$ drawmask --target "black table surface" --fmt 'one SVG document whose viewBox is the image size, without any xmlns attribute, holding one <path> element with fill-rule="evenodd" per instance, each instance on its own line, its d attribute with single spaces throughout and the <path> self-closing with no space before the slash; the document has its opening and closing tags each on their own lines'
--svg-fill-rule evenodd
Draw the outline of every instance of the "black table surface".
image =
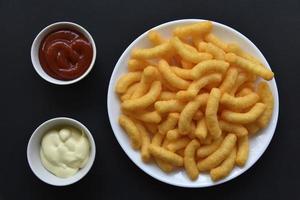
<svg viewBox="0 0 300 200">
<path fill-rule="evenodd" d="M 227 1 L 203 0 L 183 1 L 177 0 L 169 1 L 155 0 L 123 1 L 119 0 L 67 1 L 0 0 L 0 51 L 1 61 L 0 86 L 1 96 L 0 179 L 0 199 L 44 199 L 135 199 L 176 199 L 180 198 L 207 199 L 288 199 L 294 197 L 299 198 L 299 155 L 300 150 L 299 115 L 300 58 L 299 54 L 300 40 L 300 0 L 279 0 L 273 1 L 245 0 Z M 143 172 L 129 160 L 114 137 L 107 115 L 106 98 L 109 79 L 118 59 L 127 46 L 138 36 L 152 27 L 168 21 L 186 18 L 209 19 L 223 23 L 237 29 L 255 43 L 265 56 L 275 73 L 280 97 L 280 111 L 278 125 L 273 139 L 265 153 L 251 169 L 234 180 L 218 186 L 200 189 L 190 189 L 175 187 L 159 182 Z M 29 138 L 36 127 L 46 120 L 59 116 L 64 116 L 77 119 L 87 126 L 93 134 L 97 147 L 96 160 L 90 172 L 78 183 L 65 187 L 56 187 L 45 184 L 33 174 L 27 162 L 26 149 Z M 52 85 L 40 78 L 33 68 L 30 58 L 30 47 L 35 36 L 42 28 L 56 21 L 72 21 L 84 26 L 93 36 L 98 49 L 96 62 L 94 68 L 88 76 L 77 84 L 66 86 Z"/>
</svg>

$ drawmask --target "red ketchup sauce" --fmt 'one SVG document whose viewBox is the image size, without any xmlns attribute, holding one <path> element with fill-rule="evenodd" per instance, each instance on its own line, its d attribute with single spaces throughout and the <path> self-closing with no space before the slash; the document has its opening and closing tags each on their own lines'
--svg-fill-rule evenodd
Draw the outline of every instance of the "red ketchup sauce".
<svg viewBox="0 0 300 200">
<path fill-rule="evenodd" d="M 93 55 L 93 51 L 91 43 L 82 34 L 78 32 L 73 30 L 64 29 L 62 30 L 58 30 L 49 34 L 45 37 L 41 43 L 39 50 L 39 60 L 42 67 L 47 74 L 54 78 L 61 80 L 72 80 L 77 78 L 84 74 L 90 65 L 92 60 Z"/>
</svg>

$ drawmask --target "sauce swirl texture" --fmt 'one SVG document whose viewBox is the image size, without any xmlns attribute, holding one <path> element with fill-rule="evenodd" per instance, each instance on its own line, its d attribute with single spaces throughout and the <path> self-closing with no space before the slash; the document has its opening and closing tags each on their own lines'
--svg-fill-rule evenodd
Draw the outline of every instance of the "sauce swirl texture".
<svg viewBox="0 0 300 200">
<path fill-rule="evenodd" d="M 42 67 L 47 74 L 54 78 L 61 80 L 72 80 L 77 78 L 84 74 L 90 65 L 92 60 L 93 55 L 93 51 L 91 43 L 80 33 L 76 31 L 72 30 L 65 29 L 63 30 L 58 30 L 47 35 L 43 40 L 39 49 L 39 59 Z"/>
</svg>

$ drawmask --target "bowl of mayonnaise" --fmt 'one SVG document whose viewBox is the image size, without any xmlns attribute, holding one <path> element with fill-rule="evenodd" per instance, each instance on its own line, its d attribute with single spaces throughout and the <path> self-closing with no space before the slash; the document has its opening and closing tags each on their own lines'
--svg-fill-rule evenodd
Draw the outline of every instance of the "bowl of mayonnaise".
<svg viewBox="0 0 300 200">
<path fill-rule="evenodd" d="M 34 132 L 30 138 L 27 148 L 27 157 L 29 165 L 34 174 L 41 180 L 51 185 L 58 186 L 63 186 L 72 184 L 78 181 L 84 177 L 92 167 L 95 157 L 96 149 L 94 140 L 89 130 L 81 123 L 73 119 L 64 117 L 60 117 L 58 118 L 54 118 L 47 121 L 40 125 Z"/>
</svg>

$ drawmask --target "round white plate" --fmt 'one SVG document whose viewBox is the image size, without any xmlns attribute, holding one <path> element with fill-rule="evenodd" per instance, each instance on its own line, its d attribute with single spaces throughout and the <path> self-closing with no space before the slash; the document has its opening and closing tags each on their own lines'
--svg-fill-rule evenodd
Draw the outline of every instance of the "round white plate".
<svg viewBox="0 0 300 200">
<path fill-rule="evenodd" d="M 233 170 L 227 177 L 219 181 L 215 182 L 212 181 L 208 174 L 201 173 L 199 177 L 196 181 L 191 181 L 186 174 L 184 170 L 180 170 L 167 174 L 162 171 L 154 164 L 147 164 L 143 163 L 140 156 L 140 152 L 132 149 L 128 137 L 118 123 L 118 117 L 120 114 L 120 102 L 117 95 L 114 90 L 118 78 L 123 74 L 127 72 L 127 62 L 130 57 L 131 52 L 133 48 L 137 48 L 150 47 L 150 44 L 147 38 L 147 31 L 130 44 L 121 56 L 116 64 L 110 80 L 108 91 L 107 102 L 109 119 L 114 133 L 120 145 L 131 160 L 143 171 L 156 179 L 169 184 L 184 187 L 207 187 L 223 183 L 237 177 L 251 167 L 262 155 L 268 146 L 273 136 L 276 126 L 278 117 L 279 107 L 278 93 L 275 79 L 273 79 L 269 82 L 274 98 L 275 103 L 272 118 L 268 126 L 250 140 L 250 149 L 248 161 L 243 168 L 235 167 Z M 226 42 L 235 42 L 240 45 L 242 49 L 250 53 L 259 59 L 266 67 L 270 68 L 268 63 L 258 48 L 246 37 L 237 31 L 225 25 L 213 21 L 213 30 L 212 32 Z M 184 20 L 180 20 L 168 22 L 153 28 L 163 35 L 167 37 L 171 35 L 171 30 L 178 25 L 184 25 L 197 22 L 204 21 L 199 19 L 186 19 Z"/>
</svg>

